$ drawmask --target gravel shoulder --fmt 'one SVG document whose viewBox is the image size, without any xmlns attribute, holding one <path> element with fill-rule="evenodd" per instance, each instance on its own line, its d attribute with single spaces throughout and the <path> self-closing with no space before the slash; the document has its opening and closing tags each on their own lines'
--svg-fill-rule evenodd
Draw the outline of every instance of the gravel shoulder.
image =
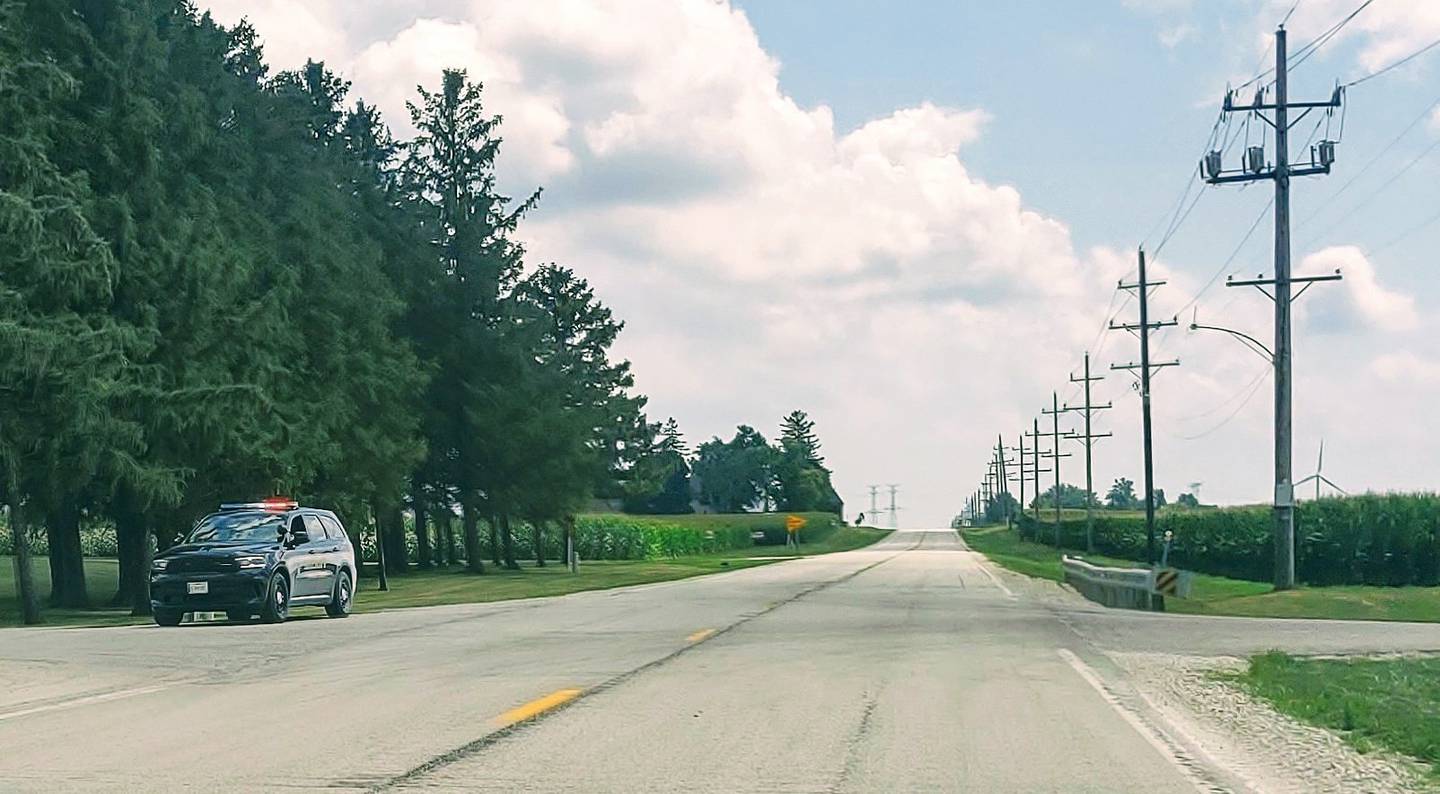
<svg viewBox="0 0 1440 794">
<path fill-rule="evenodd" d="M 1351 792 L 1440 792 L 1424 764 L 1394 754 L 1379 752 L 1361 753 L 1332 732 L 1295 721 L 1233 685 L 1217 678 L 1216 672 L 1242 670 L 1245 660 L 1234 657 L 1202 657 L 1110 651 L 1106 654 L 1121 668 L 1142 696 L 1180 734 L 1257 792 L 1294 792 L 1298 794 L 1345 794 Z"/>
</svg>

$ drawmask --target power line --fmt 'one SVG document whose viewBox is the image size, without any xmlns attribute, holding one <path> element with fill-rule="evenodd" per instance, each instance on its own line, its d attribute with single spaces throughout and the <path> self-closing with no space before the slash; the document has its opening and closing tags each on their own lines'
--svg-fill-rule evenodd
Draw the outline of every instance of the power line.
<svg viewBox="0 0 1440 794">
<path fill-rule="evenodd" d="M 1279 23 L 1280 26 L 1284 26 L 1288 21 L 1300 4 L 1301 0 L 1295 0 L 1295 2 Z"/>
<path fill-rule="evenodd" d="M 1440 97 L 1438 97 L 1408 124 L 1405 128 L 1372 157 L 1357 171 L 1336 191 L 1323 200 L 1315 209 L 1297 224 L 1297 229 L 1302 228 L 1312 220 L 1352 185 L 1417 126 L 1428 117 L 1435 108 L 1440 106 Z"/>
<path fill-rule="evenodd" d="M 1273 196 L 1261 210 L 1231 254 L 1225 259 L 1202 288 L 1183 306 L 1175 314 L 1182 314 L 1198 303 L 1200 299 L 1216 282 L 1223 273 L 1228 269 L 1251 238 L 1258 227 L 1273 206 L 1274 200 Z"/>
<path fill-rule="evenodd" d="M 1411 227 L 1379 247 L 1368 252 L 1371 257 L 1375 256 L 1387 250 L 1411 235 L 1432 224 L 1440 220 L 1440 213 L 1436 213 L 1425 220 Z"/>
<path fill-rule="evenodd" d="M 1403 65 L 1436 47 L 1440 45 L 1440 39 L 1437 39 L 1424 47 L 1397 61 L 1377 71 L 1357 79 L 1345 84 L 1344 87 L 1349 87 L 1361 84 L 1367 81 L 1378 77 Z"/>
<path fill-rule="evenodd" d="M 1286 71 L 1292 71 L 1299 66 L 1338 34 L 1345 26 L 1375 1 L 1373 0 L 1365 0 L 1361 5 L 1326 31 L 1318 36 L 1309 43 L 1301 47 L 1293 56 L 1294 60 L 1287 66 Z"/>
<path fill-rule="evenodd" d="M 1382 184 L 1354 205 L 1333 222 L 1328 225 L 1325 232 L 1314 241 L 1315 246 L 1332 236 L 1339 227 L 1363 208 L 1369 205 L 1369 202 L 1391 185 L 1432 152 L 1440 147 L 1440 137 L 1434 141 Z"/>
<path fill-rule="evenodd" d="M 1256 375 L 1228 397 L 1215 405 L 1199 413 L 1187 416 L 1177 417 L 1176 422 L 1193 422 L 1210 416 L 1229 406 L 1243 395 L 1270 372 L 1271 367 L 1267 365 L 1259 368 Z"/>
<path fill-rule="evenodd" d="M 1271 369 L 1267 367 L 1261 371 L 1260 376 L 1254 380 L 1244 398 L 1234 410 L 1216 425 L 1195 435 L 1177 435 L 1184 440 L 1197 440 L 1213 433 L 1224 427 L 1238 415 L 1258 392 L 1266 377 Z"/>
</svg>

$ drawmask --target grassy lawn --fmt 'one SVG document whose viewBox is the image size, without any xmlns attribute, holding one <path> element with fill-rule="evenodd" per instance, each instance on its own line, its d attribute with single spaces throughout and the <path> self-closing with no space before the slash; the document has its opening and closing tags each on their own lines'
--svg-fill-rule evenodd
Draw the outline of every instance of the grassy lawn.
<svg viewBox="0 0 1440 794">
<path fill-rule="evenodd" d="M 966 530 L 964 537 L 967 544 L 1002 566 L 1026 575 L 1058 581 L 1062 580 L 1061 553 L 1050 546 L 1021 540 L 1016 532 L 1008 531 L 1003 527 Z M 1268 584 L 1197 574 L 1193 581 L 1190 599 L 1166 598 L 1166 607 L 1168 611 L 1204 614 L 1236 614 L 1215 610 L 1216 606 L 1234 599 L 1251 597 L 1272 591 Z M 1101 565 L 1120 567 L 1136 567 L 1136 562 L 1100 555 L 1083 555 L 1088 561 Z"/>
<path fill-rule="evenodd" d="M 1340 659 L 1307 659 L 1274 652 L 1252 657 L 1248 670 L 1230 678 L 1252 693 L 1270 702 L 1276 709 L 1302 721 L 1336 731 L 1364 753 L 1380 747 L 1432 763 L 1440 762 L 1440 658 Z"/>
<path fill-rule="evenodd" d="M 70 609 L 44 608 L 46 625 L 119 625 L 149 621 L 149 618 L 132 618 L 128 608 L 97 607 L 90 609 Z M 104 604 L 115 594 L 118 582 L 118 561 L 112 558 L 87 558 L 85 562 L 87 591 L 93 603 Z M 14 595 L 14 565 L 11 556 L 0 556 L 0 626 L 19 625 L 18 607 Z M 32 561 L 32 572 L 43 602 L 48 596 L 50 588 L 49 564 L 47 557 L 35 557 Z"/>
<path fill-rule="evenodd" d="M 1166 610 L 1179 613 L 1265 617 L 1415 621 L 1440 622 L 1440 588 L 1344 586 L 1307 588 L 1276 592 L 1265 583 L 1196 574 L 1189 599 L 1166 598 Z M 964 536 L 968 544 L 1002 566 L 1023 574 L 1059 581 L 1061 577 L 1060 552 L 1049 546 L 1023 541 L 1016 534 L 1000 527 L 967 530 Z M 1086 558 L 1098 564 L 1132 567 L 1138 563 L 1095 555 Z"/>
<path fill-rule="evenodd" d="M 356 600 L 356 611 L 369 612 L 393 608 L 481 602 L 560 595 L 586 590 L 603 589 L 671 580 L 761 565 L 778 560 L 768 558 L 800 557 L 864 547 L 882 538 L 890 531 L 846 526 L 830 531 L 814 543 L 805 543 L 798 551 L 781 546 L 757 546 L 722 554 L 639 561 L 582 561 L 579 573 L 572 576 L 558 561 L 539 569 L 528 563 L 519 571 L 504 571 L 488 565 L 485 575 L 468 575 L 459 569 L 419 571 L 389 577 L 390 591 L 382 593 L 375 590 L 377 580 L 372 566 L 367 566 Z M 43 614 L 48 625 L 118 625 L 149 622 L 149 618 L 132 618 L 125 608 L 66 609 L 46 608 Z M 86 559 L 87 585 L 92 598 L 102 602 L 115 593 L 119 566 L 114 559 Z M 10 557 L 0 557 L 0 626 L 18 624 L 18 613 L 14 599 L 13 565 Z M 39 556 L 32 566 L 40 593 L 49 594 L 48 560 Z"/>
</svg>

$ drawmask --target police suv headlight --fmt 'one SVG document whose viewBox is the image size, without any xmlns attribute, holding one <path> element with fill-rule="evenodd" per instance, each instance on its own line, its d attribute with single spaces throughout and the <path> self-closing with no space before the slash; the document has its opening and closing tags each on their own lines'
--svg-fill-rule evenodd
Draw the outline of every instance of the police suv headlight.
<svg viewBox="0 0 1440 794">
<path fill-rule="evenodd" d="M 265 567 L 267 560 L 266 556 L 255 555 L 250 556 L 242 556 L 235 558 L 238 568 L 243 570 L 248 569 L 259 569 Z"/>
<path fill-rule="evenodd" d="M 168 559 L 161 558 L 152 560 L 151 569 L 152 573 L 162 573 L 167 570 L 169 563 Z"/>
</svg>

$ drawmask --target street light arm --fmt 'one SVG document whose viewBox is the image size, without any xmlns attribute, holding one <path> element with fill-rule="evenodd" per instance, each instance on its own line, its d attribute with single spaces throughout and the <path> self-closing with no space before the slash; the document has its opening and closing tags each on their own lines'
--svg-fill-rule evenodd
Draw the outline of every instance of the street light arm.
<svg viewBox="0 0 1440 794">
<path fill-rule="evenodd" d="M 1237 338 L 1272 364 L 1274 363 L 1274 354 L 1268 347 L 1248 334 L 1231 329 L 1215 326 L 1204 325 L 1192 322 L 1189 330 L 1211 330 L 1229 334 Z"/>
</svg>

